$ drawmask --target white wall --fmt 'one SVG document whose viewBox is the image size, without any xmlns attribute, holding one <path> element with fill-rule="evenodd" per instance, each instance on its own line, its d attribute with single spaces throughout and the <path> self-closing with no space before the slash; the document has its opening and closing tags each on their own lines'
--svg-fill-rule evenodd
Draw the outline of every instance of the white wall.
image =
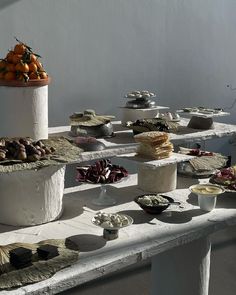
<svg viewBox="0 0 236 295">
<path fill-rule="evenodd" d="M 162 105 L 169 105 L 174 109 L 183 106 L 194 106 L 203 105 L 211 107 L 226 107 L 231 105 L 236 95 L 236 91 L 232 91 L 225 86 L 230 83 L 236 88 L 236 16 L 236 0 L 39 0 L 0 0 L 0 53 L 2 57 L 6 54 L 7 49 L 14 45 L 15 41 L 13 37 L 17 37 L 30 45 L 43 56 L 43 64 L 53 78 L 53 82 L 50 86 L 49 105 L 49 122 L 51 126 L 68 124 L 68 116 L 74 111 L 80 111 L 86 108 L 95 108 L 99 113 L 114 114 L 119 118 L 120 114 L 119 106 L 123 105 L 126 101 L 121 97 L 128 91 L 134 89 L 148 89 L 158 93 L 158 102 Z M 236 124 L 236 107 L 232 110 L 233 116 L 223 119 Z"/>
</svg>

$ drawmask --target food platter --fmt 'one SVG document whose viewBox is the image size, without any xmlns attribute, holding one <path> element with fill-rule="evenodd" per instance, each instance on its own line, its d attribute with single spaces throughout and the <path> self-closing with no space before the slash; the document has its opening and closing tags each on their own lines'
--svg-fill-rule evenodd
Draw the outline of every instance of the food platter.
<svg viewBox="0 0 236 295">
<path fill-rule="evenodd" d="M 177 130 L 178 126 L 179 126 L 176 122 L 164 119 L 165 118 L 150 118 L 148 119 L 139 119 L 135 121 L 136 122 L 130 121 L 126 122 L 126 126 L 125 127 L 133 130 L 133 133 L 136 134 L 144 132 L 155 131 L 160 131 L 169 132 Z"/>
<path fill-rule="evenodd" d="M 228 186 L 221 184 L 223 183 L 220 184 L 219 182 L 215 181 L 215 177 L 216 176 L 212 175 L 209 180 L 209 182 L 213 184 L 217 184 L 222 186 L 224 188 L 225 192 L 232 193 L 236 193 L 236 190 L 230 189 L 226 187 Z"/>
<path fill-rule="evenodd" d="M 181 174 L 182 176 L 196 178 L 206 178 L 210 177 L 222 168 L 227 166 L 228 164 L 229 158 L 220 154 L 215 153 L 207 151 L 204 151 L 200 149 L 191 149 L 183 147 L 180 147 L 180 149 L 179 153 L 194 156 L 195 158 L 187 162 L 178 163 L 177 170 L 178 168 L 178 174 Z"/>
<path fill-rule="evenodd" d="M 177 171 L 178 175 L 180 175 L 184 177 L 194 178 L 197 179 L 204 178 L 208 178 L 212 176 L 215 172 L 215 170 L 210 170 L 200 171 L 195 171 L 192 167 L 190 163 L 186 162 L 180 162 L 182 163 L 178 163 L 177 167 Z"/>
<path fill-rule="evenodd" d="M 113 240 L 118 238 L 119 234 L 119 230 L 132 224 L 133 222 L 133 218 L 128 215 L 119 213 L 112 213 L 98 212 L 92 219 L 92 223 L 97 226 L 103 228 L 103 237 L 107 240 Z"/>
<path fill-rule="evenodd" d="M 236 182 L 235 165 L 234 167 L 224 168 L 220 170 L 219 170 L 213 175 L 211 177 L 209 181 L 214 184 L 216 184 L 220 185 L 224 188 L 226 192 L 235 193 L 236 193 Z"/>
<path fill-rule="evenodd" d="M 205 118 L 209 118 L 225 116 L 229 115 L 231 114 L 220 109 L 214 108 L 216 109 L 192 108 L 182 108 L 184 109 L 177 110 L 176 113 L 179 113 L 185 115 L 191 116 L 195 116 Z"/>
</svg>

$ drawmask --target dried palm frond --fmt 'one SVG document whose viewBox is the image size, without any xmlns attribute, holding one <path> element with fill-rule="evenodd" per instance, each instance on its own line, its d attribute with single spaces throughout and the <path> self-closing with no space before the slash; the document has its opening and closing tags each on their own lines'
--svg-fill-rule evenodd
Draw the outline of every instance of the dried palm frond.
<svg viewBox="0 0 236 295">
<path fill-rule="evenodd" d="M 68 248 L 67 249 L 66 240 L 62 239 L 57 240 L 53 239 L 45 240 L 38 243 L 33 244 L 27 243 L 16 243 L 5 245 L 0 246 L 0 289 L 8 289 L 23 286 L 32 283 L 38 282 L 42 280 L 50 278 L 54 274 L 61 269 L 66 267 L 72 264 L 78 260 L 79 251 L 72 250 Z M 33 254 L 32 261 L 32 265 L 28 267 L 19 270 L 10 265 L 9 260 L 9 251 L 19 247 L 23 247 L 32 250 Z M 39 260 L 36 249 L 43 244 L 48 244 L 53 245 L 58 247 L 59 255 L 51 259 L 47 260 Z"/>
</svg>

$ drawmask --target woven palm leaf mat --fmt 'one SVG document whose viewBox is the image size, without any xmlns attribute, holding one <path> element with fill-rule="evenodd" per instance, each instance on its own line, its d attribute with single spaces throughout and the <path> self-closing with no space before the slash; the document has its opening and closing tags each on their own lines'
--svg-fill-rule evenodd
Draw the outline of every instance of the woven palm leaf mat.
<svg viewBox="0 0 236 295">
<path fill-rule="evenodd" d="M 229 158 L 220 154 L 215 154 L 212 156 L 205 156 L 197 157 L 186 162 L 184 164 L 184 170 L 180 169 L 180 171 L 178 168 L 178 173 L 196 178 L 199 178 L 204 177 L 202 178 L 208 177 L 214 173 L 218 169 L 220 169 L 226 166 L 228 159 Z M 180 166 L 184 163 L 179 163 L 178 166 L 182 167 Z"/>
<path fill-rule="evenodd" d="M 219 154 L 216 154 L 212 156 L 205 156 L 199 157 L 192 159 L 189 161 L 190 163 L 193 167 L 195 171 L 206 171 L 219 169 L 225 166 L 228 160 L 228 158 Z"/>
<path fill-rule="evenodd" d="M 3 246 L 0 246 L 0 289 L 7 289 L 19 287 L 29 284 L 35 283 L 49 278 L 59 270 L 69 266 L 77 261 L 79 256 L 79 253 L 76 246 L 69 240 L 55 240 L 51 239 L 49 240 L 45 240 L 38 243 L 33 244 L 25 243 L 16 243 Z M 16 269 L 10 265 L 9 260 L 9 251 L 19 247 L 23 247 L 32 250 L 33 254 L 32 265 L 22 269 Z M 39 260 L 38 255 L 36 249 L 43 244 L 48 244 L 53 245 L 58 247 L 59 255 L 51 259 L 47 260 Z"/>
<path fill-rule="evenodd" d="M 76 162 L 76 161 L 83 150 L 72 144 L 69 140 L 64 137 L 53 137 L 45 140 L 41 140 L 47 147 L 52 147 L 56 150 L 53 154 L 49 155 L 47 159 L 43 160 L 39 160 L 35 162 L 25 162 L 17 160 L 8 160 L 0 162 L 0 173 L 7 173 L 25 170 L 37 170 L 41 168 L 53 165 L 60 165 L 64 163 L 66 164 Z"/>
</svg>

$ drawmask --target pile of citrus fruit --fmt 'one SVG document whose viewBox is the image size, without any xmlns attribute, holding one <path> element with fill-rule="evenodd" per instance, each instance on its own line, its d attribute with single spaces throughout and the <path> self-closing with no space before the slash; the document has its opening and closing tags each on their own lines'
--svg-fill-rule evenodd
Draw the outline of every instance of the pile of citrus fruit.
<svg viewBox="0 0 236 295">
<path fill-rule="evenodd" d="M 44 69 L 40 61 L 39 60 L 40 56 L 32 51 L 31 47 L 20 41 L 16 39 L 18 43 L 14 47 L 11 51 L 10 49 L 5 58 L 0 59 L 0 80 L 12 81 L 15 80 L 25 82 L 32 80 L 36 80 L 47 79 L 48 75 Z"/>
</svg>

